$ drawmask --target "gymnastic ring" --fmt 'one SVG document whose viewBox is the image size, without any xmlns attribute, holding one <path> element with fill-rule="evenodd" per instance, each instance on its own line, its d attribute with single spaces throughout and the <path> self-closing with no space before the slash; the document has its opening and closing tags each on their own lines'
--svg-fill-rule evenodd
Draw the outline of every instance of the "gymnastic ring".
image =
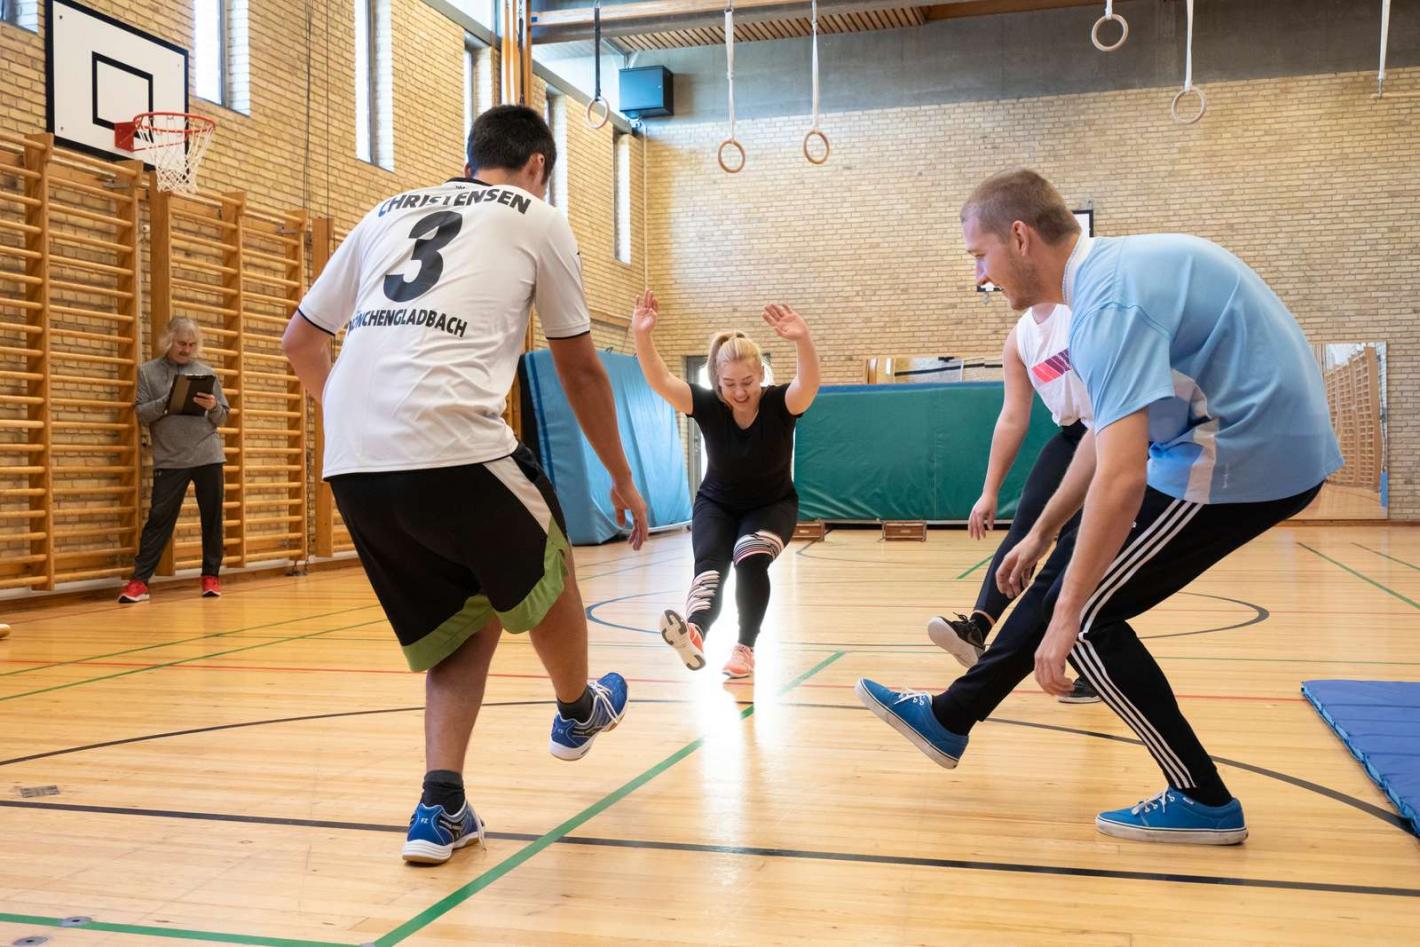
<svg viewBox="0 0 1420 947">
<path fill-rule="evenodd" d="M 806 133 L 803 143 L 803 154 L 810 163 L 816 165 L 822 165 L 826 163 L 831 153 L 831 146 L 825 134 L 819 128 L 815 128 Z M 816 137 L 824 144 L 824 153 L 822 157 L 816 159 L 810 151 L 809 142 Z"/>
<path fill-rule="evenodd" d="M 1207 106 L 1206 98 L 1201 88 L 1195 86 L 1180 90 L 1173 98 L 1170 110 L 1174 121 L 1180 124 L 1190 125 L 1198 122 L 1206 112 Z M 1200 105 L 1197 114 L 1190 118 L 1181 117 L 1178 111 L 1179 102 L 1190 92 L 1195 93 L 1198 97 Z"/>
<path fill-rule="evenodd" d="M 1129 35 L 1129 27 L 1127 21 L 1118 14 L 1111 13 L 1100 17 L 1095 23 L 1091 32 L 1092 42 L 1099 51 L 1110 52 L 1122 47 Z M 1122 33 L 1118 40 L 1111 45 L 1105 45 L 1100 39 L 1099 35 L 1101 27 L 1106 23 L 1112 21 L 1117 21 L 1122 29 Z"/>
<path fill-rule="evenodd" d="M 603 96 L 597 96 L 587 103 L 585 122 L 589 129 L 596 130 L 605 126 L 609 120 L 611 109 L 608 101 Z M 595 122 L 593 116 L 599 102 L 603 107 L 600 120 Z"/>
<path fill-rule="evenodd" d="M 746 153 L 742 145 L 735 138 L 728 138 L 721 143 L 717 152 L 717 158 L 719 165 L 724 172 L 731 174 L 739 173 L 744 168 L 746 161 Z M 725 158 L 725 151 L 730 145 L 738 152 L 740 157 L 737 165 L 732 167 L 727 164 Z"/>
</svg>

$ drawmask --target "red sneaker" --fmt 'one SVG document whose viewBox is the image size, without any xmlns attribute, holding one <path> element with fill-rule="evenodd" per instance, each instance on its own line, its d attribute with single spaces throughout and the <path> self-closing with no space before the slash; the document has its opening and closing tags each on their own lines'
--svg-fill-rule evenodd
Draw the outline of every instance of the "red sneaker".
<svg viewBox="0 0 1420 947">
<path fill-rule="evenodd" d="M 209 597 L 213 598 L 220 597 L 222 593 L 220 580 L 215 576 L 203 576 L 201 580 L 202 597 Z"/>
<path fill-rule="evenodd" d="M 118 599 L 119 603 L 130 604 L 148 601 L 150 597 L 147 584 L 141 580 L 131 579 L 124 587 Z"/>
</svg>

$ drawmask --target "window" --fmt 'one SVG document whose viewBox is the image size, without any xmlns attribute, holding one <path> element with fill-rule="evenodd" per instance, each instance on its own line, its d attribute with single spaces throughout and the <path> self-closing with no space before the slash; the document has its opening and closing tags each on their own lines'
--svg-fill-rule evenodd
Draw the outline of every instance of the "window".
<svg viewBox="0 0 1420 947">
<path fill-rule="evenodd" d="M 7 23 L 33 31 L 38 31 L 38 0 L 0 0 L 0 22 Z"/>
<path fill-rule="evenodd" d="M 389 0 L 355 0 L 355 51 L 356 151 L 359 158 L 389 170 L 394 169 L 392 97 L 392 50 Z"/>
<path fill-rule="evenodd" d="M 495 16 L 495 0 L 449 0 L 450 5 L 466 14 L 481 26 L 491 30 L 494 26 Z"/>
<path fill-rule="evenodd" d="M 198 96 L 228 108 L 246 113 L 250 112 L 247 0 L 193 0 L 194 24 L 193 56 L 196 75 L 196 91 Z"/>
<path fill-rule="evenodd" d="M 472 35 L 465 34 L 464 67 L 464 93 L 465 132 L 471 131 L 472 125 L 478 115 L 492 107 L 493 77 L 491 73 L 491 58 L 486 45 Z"/>
<path fill-rule="evenodd" d="M 631 223 L 632 206 L 631 195 L 631 135 L 616 130 L 613 134 L 613 189 L 614 249 L 616 260 L 630 265 L 632 248 Z"/>
<path fill-rule="evenodd" d="M 471 131 L 473 123 L 479 112 L 477 92 L 477 50 L 466 38 L 464 57 L 464 107 L 465 121 L 464 126 L 466 133 Z"/>
<path fill-rule="evenodd" d="M 560 208 L 566 214 L 568 195 L 568 172 L 569 159 L 567 143 L 567 97 L 550 85 L 546 89 L 546 98 L 545 116 L 553 133 L 558 155 L 549 184 L 547 198 L 549 203 Z"/>
</svg>

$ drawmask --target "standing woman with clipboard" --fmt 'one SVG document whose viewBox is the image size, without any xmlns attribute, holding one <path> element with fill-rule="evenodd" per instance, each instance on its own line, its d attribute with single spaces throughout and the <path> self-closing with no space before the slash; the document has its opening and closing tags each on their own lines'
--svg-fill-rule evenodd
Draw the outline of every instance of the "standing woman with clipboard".
<svg viewBox="0 0 1420 947">
<path fill-rule="evenodd" d="M 224 448 L 219 429 L 229 417 L 229 406 L 213 369 L 196 359 L 202 344 L 200 327 L 191 318 L 181 317 L 171 319 L 164 337 L 165 355 L 140 366 L 135 407 L 139 422 L 149 427 L 154 464 L 153 487 L 149 516 L 143 530 L 133 572 L 117 600 L 129 605 L 150 599 L 147 584 L 174 529 L 189 482 L 194 484 L 201 520 L 203 557 L 201 587 L 204 598 L 221 596 L 219 573 L 223 555 Z"/>
</svg>

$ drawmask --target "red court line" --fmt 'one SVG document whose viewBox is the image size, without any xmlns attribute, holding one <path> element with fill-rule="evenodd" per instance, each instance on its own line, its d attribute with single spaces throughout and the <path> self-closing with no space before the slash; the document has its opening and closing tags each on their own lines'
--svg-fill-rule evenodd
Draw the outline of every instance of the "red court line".
<svg viewBox="0 0 1420 947">
<path fill-rule="evenodd" d="M 70 666 L 87 666 L 133 668 L 147 668 L 160 667 L 165 670 L 187 670 L 198 669 L 230 672 L 261 671 L 299 673 L 318 673 L 408 675 L 419 673 L 401 669 L 215 664 L 186 663 L 178 665 L 165 665 L 154 662 L 120 662 L 87 661 L 77 662 Z M 1285 702 L 1306 702 L 1303 697 L 1250 695 L 1185 694 L 1175 694 L 1178 699 L 1203 700 Z M 546 680 L 546 674 L 489 673 L 489 678 L 537 680 Z M 638 678 L 627 678 L 628 682 L 648 684 L 686 684 L 684 679 Z M 799 687 L 837 690 L 850 689 L 855 685 L 805 682 Z M 0 663 L 21 664 L 47 664 L 51 661 L 13 659 L 0 659 Z M 1036 696 L 1051 696 L 1040 690 L 1019 688 L 1012 693 Z M 754 681 L 725 681 L 725 687 L 754 687 Z M 931 692 L 933 687 L 919 688 Z"/>
</svg>

